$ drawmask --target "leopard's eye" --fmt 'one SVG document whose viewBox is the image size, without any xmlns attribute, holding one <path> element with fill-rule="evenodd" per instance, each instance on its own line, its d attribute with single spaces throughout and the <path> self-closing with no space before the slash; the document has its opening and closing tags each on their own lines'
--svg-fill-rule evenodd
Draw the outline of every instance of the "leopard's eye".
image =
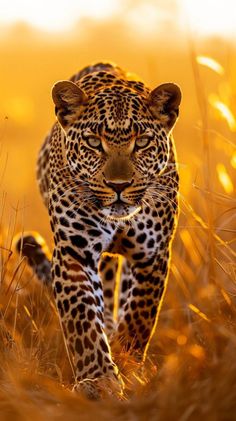
<svg viewBox="0 0 236 421">
<path fill-rule="evenodd" d="M 86 141 L 89 146 L 93 148 L 99 148 L 101 146 L 101 142 L 100 138 L 99 138 L 95 136 L 91 136 L 90 134 L 90 136 L 86 138 Z"/>
<path fill-rule="evenodd" d="M 135 143 L 138 148 L 146 148 L 144 147 L 148 146 L 149 142 L 150 142 L 151 138 L 150 136 L 143 136 L 138 138 L 137 138 Z"/>
</svg>

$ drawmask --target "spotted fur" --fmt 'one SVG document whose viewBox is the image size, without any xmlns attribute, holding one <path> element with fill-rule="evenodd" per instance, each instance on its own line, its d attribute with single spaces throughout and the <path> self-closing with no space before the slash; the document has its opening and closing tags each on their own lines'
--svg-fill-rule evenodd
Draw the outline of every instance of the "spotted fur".
<svg viewBox="0 0 236 421">
<path fill-rule="evenodd" d="M 51 275 L 55 297 L 61 323 L 75 372 L 76 387 L 85 391 L 88 396 L 97 397 L 103 388 L 122 388 L 122 382 L 111 354 L 109 340 L 121 341 L 124 345 L 140 352 L 145 356 L 149 342 L 154 330 L 167 281 L 171 243 L 177 220 L 179 179 L 176 165 L 175 150 L 171 133 L 177 117 L 181 96 L 179 88 L 173 83 L 162 84 L 152 91 L 139 81 L 129 80 L 121 69 L 110 64 L 99 63 L 84 69 L 67 81 L 60 81 L 54 87 L 52 92 L 58 122 L 54 125 L 39 154 L 37 174 L 41 193 L 48 209 L 55 245 L 52 261 Z M 117 253 L 123 257 L 117 321 L 113 318 L 115 281 L 118 262 Z"/>
</svg>

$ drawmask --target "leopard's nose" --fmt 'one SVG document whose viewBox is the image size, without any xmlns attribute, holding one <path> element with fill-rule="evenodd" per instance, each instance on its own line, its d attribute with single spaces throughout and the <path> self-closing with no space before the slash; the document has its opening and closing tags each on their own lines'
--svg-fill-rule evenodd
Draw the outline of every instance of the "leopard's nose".
<svg viewBox="0 0 236 421">
<path fill-rule="evenodd" d="M 124 182 L 123 181 L 121 182 L 116 182 L 118 181 L 114 182 L 109 181 L 107 182 L 106 183 L 107 187 L 108 186 L 117 193 L 121 193 L 125 188 L 129 187 L 132 183 L 132 181 L 130 182 L 126 182 L 128 181 Z"/>
</svg>

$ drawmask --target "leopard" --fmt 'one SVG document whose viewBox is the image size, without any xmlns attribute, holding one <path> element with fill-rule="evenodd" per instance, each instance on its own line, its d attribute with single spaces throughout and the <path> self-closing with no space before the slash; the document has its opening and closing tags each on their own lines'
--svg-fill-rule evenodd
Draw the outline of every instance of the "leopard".
<svg viewBox="0 0 236 421">
<path fill-rule="evenodd" d="M 122 395 L 124 388 L 122 377 L 111 351 L 113 343 L 119 343 L 132 353 L 140 355 L 143 362 L 156 327 L 158 318 L 167 285 L 172 245 L 179 215 L 179 173 L 172 130 L 178 118 L 182 92 L 176 83 L 163 83 L 151 90 L 143 81 L 110 62 L 101 62 L 87 66 L 67 80 L 58 81 L 52 88 L 52 97 L 55 107 L 56 121 L 41 147 L 37 162 L 37 178 L 43 201 L 48 211 L 54 244 L 52 259 L 45 250 L 45 245 L 35 233 L 26 233 L 17 243 L 17 249 L 25 256 L 41 282 L 52 286 L 61 327 L 74 372 L 74 389 L 93 399 L 99 399 L 105 391 Z"/>
</svg>

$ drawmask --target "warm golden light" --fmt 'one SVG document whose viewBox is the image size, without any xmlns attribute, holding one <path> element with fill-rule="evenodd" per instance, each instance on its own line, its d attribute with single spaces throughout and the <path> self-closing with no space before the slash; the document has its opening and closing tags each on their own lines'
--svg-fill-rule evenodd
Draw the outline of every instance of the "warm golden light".
<svg viewBox="0 0 236 421">
<path fill-rule="evenodd" d="M 119 0 L 91 0 L 87 1 L 81 0 L 71 0 L 67 1 L 63 0 L 59 2 L 55 0 L 45 1 L 47 0 L 42 0 L 39 2 L 33 2 L 29 0 L 22 0 L 21 2 L 9 0 L 4 6 L 4 13 L 1 14 L 0 18 L 0 22 L 7 24 L 17 22 L 23 22 L 47 31 L 59 31 L 66 30 L 82 18 L 102 19 L 110 17 L 111 15 L 119 10 Z"/>
<path fill-rule="evenodd" d="M 147 2 L 145 3 L 141 3 L 129 11 L 126 17 L 127 24 L 132 26 L 131 27 L 135 30 L 135 34 L 137 34 L 137 29 L 143 35 L 150 35 L 150 33 L 154 33 L 157 29 L 159 24 L 163 17 L 160 10 L 158 8 L 154 3 Z"/>
<path fill-rule="evenodd" d="M 216 168 L 219 180 L 224 189 L 227 194 L 229 194 L 233 193 L 234 189 L 234 187 L 230 177 L 225 167 L 222 163 L 218 163 Z"/>
<path fill-rule="evenodd" d="M 197 63 L 209 68 L 214 71 L 220 75 L 223 75 L 224 73 L 224 69 L 222 65 L 215 60 L 210 57 L 204 56 L 197 56 L 196 61 L 197 59 Z"/>
<path fill-rule="evenodd" d="M 236 120 L 233 113 L 232 112 L 227 105 L 220 100 L 217 95 L 213 94 L 212 93 L 209 97 L 209 101 L 212 106 L 220 113 L 221 117 L 225 119 L 231 131 L 236 131 Z"/>
<path fill-rule="evenodd" d="M 189 347 L 189 353 L 194 357 L 200 360 L 204 359 L 205 357 L 205 352 L 203 347 L 197 344 L 194 344 Z"/>
<path fill-rule="evenodd" d="M 236 381 L 235 345 L 236 331 L 235 315 L 236 303 L 235 285 L 236 275 L 235 223 L 236 169 L 236 53 L 235 46 L 236 26 L 232 29 L 232 21 L 236 22 L 236 1 L 156 0 L 50 0 L 8 0 L 0 10 L 0 53 L 1 61 L 0 84 L 0 204 L 0 355 L 1 359 L 0 408 L 2 419 L 72 419 L 85 416 L 89 419 L 123 419 L 126 413 L 132 418 L 176 420 L 197 418 L 202 413 L 207 419 L 236 413 L 236 392 L 232 386 Z M 22 233 L 34 236 L 50 261 L 54 245 L 47 210 L 43 204 L 36 181 L 35 167 L 39 149 L 56 119 L 51 94 L 53 83 L 68 78 L 89 64 L 105 60 L 113 62 L 130 73 L 129 79 L 142 80 L 151 90 L 163 83 L 173 82 L 180 86 L 183 96 L 178 122 L 173 131 L 180 173 L 179 218 L 169 269 L 169 281 L 159 319 L 155 308 L 160 296 L 159 279 L 167 269 L 160 235 L 169 236 L 176 205 L 173 201 L 175 185 L 172 163 L 165 168 L 168 185 L 160 183 L 145 191 L 150 204 L 146 217 L 137 207 L 133 220 L 126 214 L 118 229 L 116 222 L 106 225 L 91 213 L 91 220 L 83 217 L 83 226 L 75 223 L 68 228 L 72 235 L 93 221 L 98 230 L 106 232 L 107 248 L 127 255 L 132 264 L 129 271 L 127 263 L 121 255 L 115 254 L 116 264 L 104 266 L 104 281 L 109 288 L 116 283 L 113 293 L 103 294 L 97 282 L 86 292 L 74 277 L 71 287 L 65 288 L 63 301 L 59 307 L 65 312 L 66 324 L 79 353 L 78 368 L 84 359 L 87 375 L 95 358 L 105 363 L 107 356 L 91 349 L 91 343 L 100 346 L 106 354 L 107 340 L 99 342 L 96 322 L 89 334 L 90 321 L 83 320 L 83 307 L 77 305 L 85 291 L 90 297 L 94 288 L 94 299 L 87 302 L 102 322 L 102 294 L 113 310 L 114 330 L 110 342 L 112 354 L 125 384 L 125 395 L 117 398 L 109 386 L 107 398 L 97 403 L 90 402 L 74 388 L 71 394 L 74 375 L 67 357 L 51 286 L 42 284 L 27 266 L 26 258 L 14 252 Z M 71 203 L 78 208 L 78 215 L 73 215 L 70 208 L 66 211 L 70 218 L 79 220 L 82 215 L 79 208 L 85 204 L 86 213 L 95 210 L 94 196 L 88 187 L 84 189 L 85 199 L 74 193 L 74 183 L 80 183 L 80 173 L 68 184 L 55 152 L 60 197 L 51 195 L 57 202 L 58 222 L 66 182 Z M 153 123 L 145 91 L 141 93 L 141 85 L 135 84 L 128 116 L 132 126 L 132 105 L 146 103 L 136 124 L 139 131 Z M 153 170 L 150 148 L 141 150 L 135 148 L 130 160 L 140 168 L 139 188 L 145 187 Z M 140 340 L 147 338 L 151 327 L 149 318 L 156 317 L 150 350 L 145 350 L 146 361 L 142 361 L 141 353 L 133 340 L 136 325 Z M 92 255 L 99 247 L 100 239 L 94 238 L 95 243 L 88 242 L 86 263 L 92 267 L 85 275 L 95 274 Z M 116 120 L 118 137 L 110 133 L 115 152 L 121 154 L 119 134 L 123 124 L 120 118 L 125 112 L 119 110 Z M 80 115 L 86 126 L 93 125 L 92 101 L 97 102 L 88 92 L 87 115 Z M 96 165 L 82 173 L 85 187 L 87 176 L 99 167 L 99 151 L 86 151 L 86 164 L 97 152 Z M 116 328 L 120 322 L 129 327 L 130 335 L 127 342 Z M 158 150 L 155 158 L 157 167 L 163 137 L 158 127 Z M 79 154 L 74 158 L 83 165 L 80 142 L 76 135 L 75 142 Z M 65 154 L 63 159 L 67 168 L 65 135 L 60 138 Z M 62 271 L 59 264 L 57 270 L 66 282 L 70 271 Z M 50 179 L 45 158 L 45 172 L 44 189 Z M 69 245 L 61 229 L 56 239 Z M 73 322 L 67 323 L 72 314 L 66 310 L 73 305 Z M 117 249 L 113 249 L 114 235 L 119 242 Z M 79 256 L 83 251 L 78 247 L 73 257 Z M 103 377 L 97 386 L 107 387 Z M 120 307 L 120 290 L 125 303 Z M 86 91 L 89 84 L 79 81 Z M 163 226 L 159 223 L 164 207 Z M 93 320 L 93 311 L 85 312 Z M 82 342 L 87 349 L 82 355 Z M 140 100 L 135 100 L 140 88 Z M 168 108 L 159 111 L 168 112 Z"/>
<path fill-rule="evenodd" d="M 235 1 L 233 0 L 218 1 L 212 0 L 197 1 L 193 0 L 179 0 L 179 4 L 182 12 L 191 30 L 197 33 L 206 35 L 213 34 L 231 35 L 235 32 L 236 10 L 235 5 Z"/>
<path fill-rule="evenodd" d="M 236 169 L 236 152 L 233 153 L 230 163 L 231 162 L 232 167 Z"/>
<path fill-rule="evenodd" d="M 203 319 L 208 322 L 210 321 L 206 314 L 205 314 L 201 311 L 194 305 L 193 304 L 189 304 L 188 307 L 195 313 Z"/>
<path fill-rule="evenodd" d="M 190 233 L 188 229 L 182 229 L 180 232 L 180 236 L 187 250 L 191 250 L 191 256 L 193 260 L 196 264 L 196 266 L 200 264 L 200 258 L 195 249 L 193 240 Z"/>
<path fill-rule="evenodd" d="M 128 25 L 130 29 L 133 29 L 135 35 L 146 36 L 152 35 L 158 32 L 162 29 L 170 25 L 181 31 L 185 31 L 188 25 L 191 31 L 204 35 L 219 34 L 226 36 L 230 36 L 235 33 L 236 10 L 234 0 L 226 0 L 223 2 L 216 2 L 213 0 L 205 0 L 204 3 L 193 0 L 160 1 L 150 0 L 135 2 L 126 2 L 123 0 L 62 0 L 59 2 L 55 0 L 35 2 L 28 0 L 16 1 L 10 0 L 4 4 L 4 11 L 0 17 L 0 23 L 7 24 L 11 24 L 17 22 L 23 22 L 45 31 L 57 31 L 62 32 L 71 28 L 82 19 L 86 18 L 94 20 L 103 20 L 115 17 L 119 21 Z"/>
</svg>

